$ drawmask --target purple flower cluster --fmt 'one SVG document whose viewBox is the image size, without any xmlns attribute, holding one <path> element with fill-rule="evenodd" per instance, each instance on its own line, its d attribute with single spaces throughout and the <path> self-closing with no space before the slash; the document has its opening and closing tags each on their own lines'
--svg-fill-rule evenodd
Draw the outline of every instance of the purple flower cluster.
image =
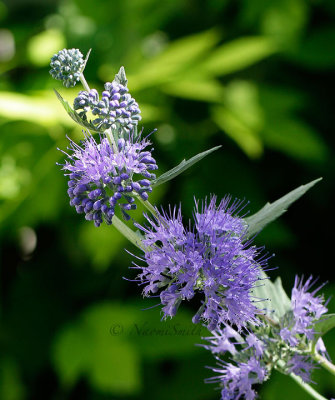
<svg viewBox="0 0 335 400">
<path fill-rule="evenodd" d="M 303 285 L 303 280 L 296 277 L 294 287 L 292 291 L 291 301 L 292 313 L 285 320 L 284 325 L 280 331 L 281 338 L 291 346 L 297 346 L 299 342 L 299 335 L 305 335 L 308 340 L 313 340 L 315 333 L 313 325 L 315 321 L 319 320 L 321 316 L 328 311 L 324 304 L 324 296 L 316 296 L 316 293 L 320 290 L 323 285 L 319 287 L 312 292 L 307 291 L 316 283 L 312 281 L 312 277 L 309 277 Z"/>
<path fill-rule="evenodd" d="M 75 207 L 78 213 L 85 213 L 86 220 L 93 220 L 97 227 L 105 220 L 107 224 L 111 224 L 117 204 L 120 208 L 125 219 L 129 219 L 128 211 L 136 209 L 135 200 L 133 196 L 135 192 L 144 200 L 148 200 L 148 193 L 152 192 L 151 180 L 155 178 L 155 174 L 149 172 L 158 168 L 150 151 L 143 151 L 151 143 L 145 139 L 134 141 L 130 136 L 128 141 L 120 138 L 117 144 L 117 150 L 113 148 L 106 136 L 102 135 L 98 144 L 91 135 L 87 135 L 81 146 L 70 140 L 70 146 L 71 154 L 67 154 L 68 158 L 65 162 L 62 169 L 68 172 L 69 179 L 68 184 L 68 194 L 70 198 L 70 204 Z"/>
<path fill-rule="evenodd" d="M 100 130 L 105 130 L 111 128 L 114 130 L 121 130 L 126 133 L 133 132 L 138 123 L 141 119 L 140 110 L 138 105 L 128 92 L 128 88 L 120 83 L 114 81 L 112 82 L 107 82 L 104 86 L 105 89 L 102 93 L 101 99 L 99 99 L 99 94 L 94 88 L 88 92 L 84 91 L 79 92 L 78 96 L 74 100 L 74 110 L 81 110 L 78 115 L 87 120 L 87 114 L 90 110 L 96 118 L 91 122 Z"/>
<path fill-rule="evenodd" d="M 200 210 L 197 202 L 194 213 L 194 227 L 186 229 L 182 222 L 181 209 L 161 213 L 157 212 L 157 219 L 151 219 L 146 216 L 150 226 L 145 227 L 137 225 L 145 234 L 144 245 L 149 249 L 145 253 L 144 260 L 148 265 L 144 267 L 135 266 L 143 271 L 138 276 L 139 281 L 146 285 L 143 292 L 146 296 L 157 293 L 160 289 L 160 299 L 163 306 L 164 317 L 175 315 L 180 304 L 184 300 L 190 300 L 198 293 L 202 298 L 202 304 L 193 318 L 193 322 L 206 321 L 210 330 L 214 329 L 222 323 L 236 324 L 239 329 L 248 322 L 256 322 L 255 316 L 259 311 L 254 304 L 250 292 L 260 278 L 262 269 L 266 264 L 266 260 L 259 257 L 260 249 L 250 245 L 250 241 L 245 240 L 247 227 L 242 219 L 235 214 L 242 209 L 241 201 L 235 201 L 230 206 L 230 198 L 226 197 L 216 207 L 216 198 L 212 197 L 209 203 L 205 202 Z"/>
</svg>

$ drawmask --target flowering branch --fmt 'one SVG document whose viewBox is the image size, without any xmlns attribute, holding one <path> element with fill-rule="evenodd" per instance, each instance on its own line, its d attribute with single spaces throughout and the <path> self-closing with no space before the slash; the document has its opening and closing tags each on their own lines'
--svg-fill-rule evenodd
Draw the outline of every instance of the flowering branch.
<svg viewBox="0 0 335 400">
<path fill-rule="evenodd" d="M 245 206 L 245 202 L 227 196 L 217 203 L 216 195 L 201 202 L 195 201 L 193 224 L 184 225 L 181 208 L 170 208 L 166 211 L 154 207 L 148 200 L 153 188 L 170 180 L 218 148 L 208 150 L 182 162 L 158 178 L 153 171 L 158 168 L 147 137 L 143 139 L 137 129 L 141 118 L 139 106 L 129 93 L 124 67 L 120 68 L 113 81 L 105 83 L 101 97 L 96 89 L 90 89 L 83 73 L 89 54 L 84 58 L 78 49 L 64 50 L 52 57 L 50 74 L 69 88 L 80 81 L 84 88 L 74 100 L 73 108 L 56 92 L 65 109 L 75 122 L 99 134 L 97 141 L 90 133 L 86 134 L 81 146 L 70 140 L 69 153 L 62 151 L 67 157 L 62 167 L 68 179 L 70 205 L 98 227 L 103 223 L 113 226 L 128 240 L 143 252 L 143 267 L 134 263 L 136 269 L 140 270 L 137 279 L 143 286 L 143 296 L 159 296 L 162 306 L 163 318 L 174 317 L 183 302 L 200 298 L 199 307 L 192 319 L 194 323 L 203 322 L 212 335 L 204 347 L 212 352 L 217 361 L 217 367 L 211 369 L 218 375 L 207 381 L 219 383 L 223 400 L 247 399 L 254 400 L 257 395 L 253 387 L 269 378 L 273 369 L 291 377 L 316 400 L 327 400 L 309 385 L 311 373 L 316 363 L 335 375 L 335 366 L 323 356 L 327 353 L 321 338 L 314 344 L 315 333 L 335 328 L 335 318 L 325 316 L 327 309 L 322 295 L 316 295 L 322 286 L 310 292 L 314 283 L 311 277 L 304 281 L 296 277 L 290 299 L 283 288 L 279 277 L 273 284 L 265 273 L 270 257 L 254 245 L 250 237 L 284 213 L 290 205 L 315 184 L 319 179 L 301 186 L 275 202 L 266 204 L 258 213 L 246 218 L 239 216 Z M 130 212 L 136 209 L 136 199 L 151 213 L 145 216 L 148 224 L 142 225 L 131 219 Z M 119 210 L 124 220 L 133 222 L 140 232 L 135 232 L 114 214 Z M 219 358 L 226 352 L 232 354 L 227 363 Z M 322 328 L 322 315 L 328 326 Z"/>
</svg>

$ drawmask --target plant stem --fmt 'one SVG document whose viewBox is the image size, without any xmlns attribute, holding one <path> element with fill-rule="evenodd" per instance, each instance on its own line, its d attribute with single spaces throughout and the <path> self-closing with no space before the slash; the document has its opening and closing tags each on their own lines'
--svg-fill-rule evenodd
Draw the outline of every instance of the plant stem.
<svg viewBox="0 0 335 400">
<path fill-rule="evenodd" d="M 83 74 L 84 73 L 81 73 L 79 78 L 83 86 L 88 93 L 90 90 L 90 89 L 86 80 Z"/>
<path fill-rule="evenodd" d="M 113 217 L 113 226 L 126 238 L 137 247 L 141 250 L 145 251 L 146 249 L 141 240 L 139 236 L 131 229 L 125 224 L 115 215 Z"/>
<path fill-rule="evenodd" d="M 141 203 L 150 211 L 153 216 L 157 218 L 158 217 L 157 212 L 153 205 L 147 200 L 144 201 L 144 200 L 138 195 L 136 196 Z"/>
<path fill-rule="evenodd" d="M 314 354 L 312 354 L 313 359 L 320 365 L 334 375 L 335 375 L 335 365 L 330 362 L 325 358 L 319 354 L 315 351 Z"/>
<path fill-rule="evenodd" d="M 108 129 L 104 131 L 104 132 L 110 144 L 112 149 L 115 154 L 118 154 L 118 148 L 115 141 L 111 128 Z"/>
<path fill-rule="evenodd" d="M 306 383 L 298 376 L 294 374 L 290 374 L 290 377 L 298 383 L 306 392 L 310 394 L 310 396 L 317 400 L 328 400 L 323 396 L 319 394 L 316 390 Z"/>
</svg>

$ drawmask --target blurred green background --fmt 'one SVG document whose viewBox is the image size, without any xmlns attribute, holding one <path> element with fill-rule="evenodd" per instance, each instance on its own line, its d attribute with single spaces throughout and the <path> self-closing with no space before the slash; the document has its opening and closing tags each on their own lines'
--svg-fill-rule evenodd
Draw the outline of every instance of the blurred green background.
<svg viewBox="0 0 335 400">
<path fill-rule="evenodd" d="M 203 379 L 212 375 L 204 366 L 216 363 L 208 352 L 195 345 L 206 332 L 194 329 L 190 321 L 193 306 L 184 305 L 176 319 L 163 323 L 158 308 L 141 311 L 155 304 L 155 300 L 142 300 L 139 287 L 121 277 L 134 278 L 137 272 L 128 268 L 133 258 L 123 250 L 136 251 L 111 227 L 95 228 L 69 206 L 66 180 L 56 163 L 64 158 L 56 148 L 67 148 L 66 134 L 75 140 L 82 138 L 81 131 L 66 114 L 53 92 L 54 87 L 71 103 L 80 87 L 68 90 L 49 76 L 49 58 L 62 48 L 78 48 L 84 53 L 93 48 L 84 76 L 91 86 L 101 90 L 105 81 L 112 80 L 121 65 L 125 65 L 131 93 L 140 104 L 145 132 L 159 128 L 153 139 L 160 174 L 183 160 L 216 145 L 222 145 L 221 149 L 153 193 L 152 202 L 165 205 L 182 202 L 185 218 L 192 217 L 193 195 L 200 198 L 215 192 L 220 198 L 226 194 L 250 200 L 250 211 L 255 212 L 267 201 L 273 201 L 302 184 L 322 176 L 324 180 L 291 207 L 290 211 L 258 235 L 257 242 L 276 254 L 270 265 L 281 268 L 272 272 L 272 278 L 281 273 L 286 290 L 291 291 L 295 274 L 312 274 L 330 282 L 324 292 L 329 296 L 335 289 L 332 251 L 334 238 L 334 172 L 335 4 L 333 0 L 171 0 L 164 2 L 149 0 L 10 0 L 0 2 L 0 233 L 1 276 L 0 400 L 61 400 L 158 399 L 209 400 L 220 399 L 215 386 L 203 384 Z M 268 400 L 307 399 L 308 395 L 286 377 L 275 374 L 260 390 L 260 398 Z M 335 395 L 335 379 L 319 369 L 314 375 L 319 391 L 328 398 Z M 324 337 L 330 354 L 335 360 L 335 335 L 332 331 Z M 335 312 L 334 299 L 328 308 Z"/>
</svg>

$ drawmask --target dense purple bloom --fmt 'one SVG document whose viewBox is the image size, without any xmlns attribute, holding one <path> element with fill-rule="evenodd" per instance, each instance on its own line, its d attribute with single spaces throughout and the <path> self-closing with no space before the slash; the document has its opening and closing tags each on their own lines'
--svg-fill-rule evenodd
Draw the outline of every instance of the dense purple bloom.
<svg viewBox="0 0 335 400">
<path fill-rule="evenodd" d="M 315 333 L 313 325 L 320 317 L 328 311 L 324 304 L 324 297 L 321 295 L 316 297 L 316 293 L 320 290 L 322 286 L 319 287 L 312 292 L 307 292 L 316 282 L 312 281 L 312 277 L 309 277 L 303 285 L 303 280 L 296 277 L 291 299 L 292 313 L 285 326 L 281 329 L 280 334 L 281 338 L 292 346 L 296 346 L 299 341 L 297 335 L 305 335 L 309 340 L 313 340 Z"/>
<path fill-rule="evenodd" d="M 222 400 L 235 400 L 237 399 L 254 400 L 257 396 L 256 392 L 252 389 L 252 385 L 264 382 L 268 374 L 266 367 L 257 359 L 255 357 L 251 357 L 245 362 L 239 362 L 235 365 L 231 363 L 227 363 L 219 361 L 218 360 L 219 368 L 211 368 L 214 372 L 219 374 L 218 376 L 205 380 L 208 382 L 219 382 L 222 388 L 221 392 Z"/>
<path fill-rule="evenodd" d="M 168 214 L 164 212 L 158 214 L 156 219 L 147 218 L 150 227 L 137 226 L 145 233 L 144 245 L 149 249 L 145 252 L 146 267 L 137 267 L 143 271 L 139 276 L 139 281 L 145 284 L 144 295 L 156 294 L 160 289 L 160 298 L 163 305 L 164 317 L 175 315 L 182 300 L 191 300 L 197 292 L 203 297 L 202 304 L 193 319 L 195 323 L 201 320 L 207 321 L 209 330 L 213 330 L 222 323 L 236 324 L 239 329 L 248 322 L 256 322 L 255 316 L 259 311 L 255 306 L 251 297 L 250 291 L 260 278 L 262 267 L 266 264 L 266 260 L 259 258 L 259 249 L 251 245 L 246 239 L 247 225 L 236 214 L 241 208 L 241 202 L 236 201 L 229 205 L 231 198 L 225 197 L 217 207 L 214 196 L 207 205 L 206 201 L 200 211 L 197 202 L 194 213 L 194 227 L 187 229 L 183 226 L 181 211 L 175 209 Z"/>
<path fill-rule="evenodd" d="M 86 220 L 93 220 L 97 227 L 105 220 L 107 224 L 111 224 L 116 205 L 120 206 L 124 218 L 129 219 L 128 211 L 136 208 L 134 196 L 134 191 L 145 201 L 148 197 L 148 193 L 152 192 L 151 181 L 156 176 L 149 171 L 157 169 L 157 165 L 150 152 L 143 150 L 151 143 L 145 139 L 134 141 L 130 136 L 128 141 L 121 138 L 117 142 L 118 150 L 114 150 L 106 136 L 102 135 L 98 144 L 91 134 L 87 136 L 80 146 L 70 140 L 70 153 L 62 169 L 68 172 L 69 179 L 68 183 L 69 189 L 70 205 L 75 206 L 77 213 L 85 213 Z"/>
<path fill-rule="evenodd" d="M 84 61 L 82 53 L 77 49 L 63 49 L 53 56 L 50 64 L 51 68 L 50 73 L 54 79 L 63 81 L 63 85 L 67 87 L 72 87 L 76 85 L 80 78 L 81 69 L 82 69 L 84 65 Z"/>
<path fill-rule="evenodd" d="M 108 82 L 104 85 L 105 90 L 102 93 L 101 99 L 99 99 L 99 94 L 94 88 L 88 92 L 84 91 L 79 92 L 78 96 L 74 100 L 74 110 L 80 110 L 79 114 L 82 118 L 87 119 L 87 113 L 90 112 L 96 117 L 92 122 L 98 129 L 105 130 L 109 128 L 116 130 L 120 128 L 126 133 L 133 132 L 138 123 L 141 119 L 139 106 L 138 105 L 128 92 L 128 88 L 120 83 L 113 81 L 112 83 Z"/>
</svg>

